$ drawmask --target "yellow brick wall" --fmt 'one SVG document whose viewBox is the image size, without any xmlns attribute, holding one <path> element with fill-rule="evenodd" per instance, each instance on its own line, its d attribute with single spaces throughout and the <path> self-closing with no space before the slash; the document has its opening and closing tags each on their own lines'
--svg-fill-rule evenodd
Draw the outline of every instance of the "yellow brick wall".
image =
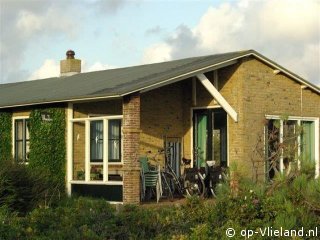
<svg viewBox="0 0 320 240">
<path fill-rule="evenodd" d="M 242 154 L 240 154 L 239 163 L 254 174 L 258 174 L 258 179 L 263 180 L 265 172 L 264 167 L 264 160 L 259 158 L 253 153 L 253 149 L 259 135 L 263 134 L 263 130 L 265 115 L 281 115 L 312 117 L 320 117 L 320 95 L 309 89 L 302 90 L 302 112 L 301 109 L 301 84 L 293 80 L 282 74 L 274 74 L 273 69 L 259 61 L 252 58 L 243 61 L 239 69 L 239 77 L 238 81 L 242 83 L 243 96 L 238 100 L 243 102 L 243 111 L 239 111 L 240 117 L 239 124 L 243 126 L 241 135 L 242 139 Z M 252 159 L 258 171 L 252 169 L 253 163 Z M 230 128 L 230 132 L 234 133 L 234 129 Z"/>
<path fill-rule="evenodd" d="M 90 115 L 100 115 L 104 116 L 109 115 L 122 115 L 122 101 L 121 99 L 119 100 L 109 100 L 93 102 L 79 103 L 74 104 L 74 118 L 85 118 L 89 116 Z"/>
<path fill-rule="evenodd" d="M 164 136 L 171 137 L 178 137 L 182 139 L 185 134 L 183 124 L 183 95 L 184 83 L 180 82 L 141 94 L 141 123 L 140 146 L 140 155 L 145 156 L 148 151 L 152 151 L 151 156 L 155 155 L 159 149 L 163 148 Z M 163 160 L 163 156 L 159 156 L 159 160 Z"/>
</svg>

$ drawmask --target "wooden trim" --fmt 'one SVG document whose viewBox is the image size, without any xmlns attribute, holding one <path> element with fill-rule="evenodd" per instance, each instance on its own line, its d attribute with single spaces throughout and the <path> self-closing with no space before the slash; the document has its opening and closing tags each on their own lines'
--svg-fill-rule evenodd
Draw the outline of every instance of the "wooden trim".
<svg viewBox="0 0 320 240">
<path fill-rule="evenodd" d="M 234 109 L 231 106 L 225 99 L 218 91 L 213 85 L 207 77 L 203 74 L 198 74 L 197 77 L 199 80 L 208 91 L 214 98 L 222 107 L 235 122 L 238 122 L 238 115 Z"/>
</svg>

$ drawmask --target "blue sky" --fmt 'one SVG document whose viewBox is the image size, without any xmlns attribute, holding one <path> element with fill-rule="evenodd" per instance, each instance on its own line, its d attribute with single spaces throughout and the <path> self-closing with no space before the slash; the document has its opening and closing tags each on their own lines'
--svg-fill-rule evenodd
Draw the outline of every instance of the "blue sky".
<svg viewBox="0 0 320 240">
<path fill-rule="evenodd" d="M 0 28 L 0 83 L 20 81 L 50 77 L 59 75 L 59 60 L 64 59 L 66 50 L 73 49 L 76 53 L 76 57 L 83 61 L 83 71 L 89 71 L 149 63 L 187 57 L 248 49 L 254 49 L 285 67 L 314 83 L 319 85 L 320 67 L 319 59 L 320 51 L 320 4 L 318 0 L 241 0 L 237 1 L 175 0 L 153 0 L 145 1 L 107 0 L 57 1 L 41 0 L 0 0 L 0 11 L 1 15 Z"/>
</svg>

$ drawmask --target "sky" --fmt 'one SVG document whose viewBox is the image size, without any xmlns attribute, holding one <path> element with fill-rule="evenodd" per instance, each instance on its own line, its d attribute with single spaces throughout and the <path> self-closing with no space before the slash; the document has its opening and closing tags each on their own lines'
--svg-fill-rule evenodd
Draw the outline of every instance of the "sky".
<svg viewBox="0 0 320 240">
<path fill-rule="evenodd" d="M 74 50 L 77 58 L 82 60 L 82 72 L 94 71 L 136 65 L 158 62 L 189 57 L 251 49 L 255 50 L 316 85 L 320 86 L 320 0 L 166 0 L 48 0 L 0 0 L 0 84 L 59 76 L 59 61 L 65 58 L 66 51 L 70 49 Z"/>
</svg>

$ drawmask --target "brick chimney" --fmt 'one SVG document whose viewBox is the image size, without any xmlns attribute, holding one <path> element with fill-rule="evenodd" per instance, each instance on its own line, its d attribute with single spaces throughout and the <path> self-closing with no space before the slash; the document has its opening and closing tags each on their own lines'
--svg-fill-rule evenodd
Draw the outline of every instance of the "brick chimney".
<svg viewBox="0 0 320 240">
<path fill-rule="evenodd" d="M 75 54 L 76 53 L 72 50 L 68 50 L 66 53 L 66 59 L 60 61 L 60 75 L 61 77 L 66 76 L 71 76 L 77 74 L 81 72 L 81 60 L 77 59 L 74 58 Z"/>
</svg>

